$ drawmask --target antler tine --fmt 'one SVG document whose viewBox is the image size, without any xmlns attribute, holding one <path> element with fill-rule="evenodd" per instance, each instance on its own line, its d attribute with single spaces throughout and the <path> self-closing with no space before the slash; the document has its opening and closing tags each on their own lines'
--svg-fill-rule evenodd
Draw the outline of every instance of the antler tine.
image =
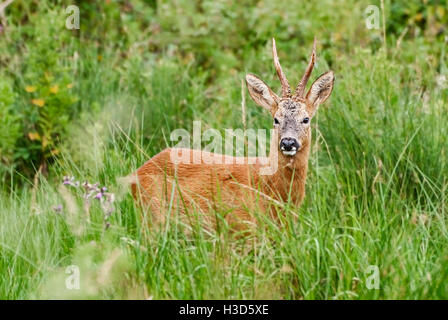
<svg viewBox="0 0 448 320">
<path fill-rule="evenodd" d="M 313 49 L 310 59 L 310 61 L 304 75 L 303 76 L 296 89 L 296 94 L 295 92 L 294 98 L 302 98 L 304 95 L 304 90 L 305 92 L 306 85 L 313 70 L 316 58 L 316 38 L 314 38 Z"/>
<path fill-rule="evenodd" d="M 273 48 L 273 56 L 275 68 L 278 76 L 281 83 L 282 89 L 282 98 L 289 98 L 291 95 L 291 91 L 290 86 L 286 77 L 282 70 L 278 57 L 277 52 L 276 45 L 274 37 L 272 40 Z"/>
</svg>

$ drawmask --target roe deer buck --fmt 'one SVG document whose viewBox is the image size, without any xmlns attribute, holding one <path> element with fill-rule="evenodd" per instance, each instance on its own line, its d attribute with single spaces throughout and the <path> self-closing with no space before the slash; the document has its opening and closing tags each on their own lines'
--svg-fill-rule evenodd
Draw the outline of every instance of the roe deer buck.
<svg viewBox="0 0 448 320">
<path fill-rule="evenodd" d="M 133 175 L 132 191 L 134 198 L 147 208 L 151 208 L 152 220 L 156 224 L 165 222 L 165 213 L 167 208 L 175 208 L 179 210 L 181 219 L 191 223 L 190 212 L 201 212 L 201 222 L 216 224 L 216 211 L 226 213 L 223 218 L 230 226 L 232 230 L 247 230 L 250 224 L 256 225 L 253 208 L 267 213 L 274 217 L 278 216 L 278 205 L 289 200 L 299 206 L 304 198 L 311 139 L 310 122 L 320 104 L 324 102 L 331 94 L 334 82 L 334 75 L 331 70 L 323 74 L 313 83 L 305 97 L 305 88 L 314 66 L 316 57 L 316 40 L 314 40 L 313 50 L 306 70 L 293 95 L 278 58 L 275 41 L 273 38 L 273 56 L 275 68 L 281 83 L 282 91 L 281 96 L 276 95 L 265 83 L 253 74 L 246 74 L 246 82 L 251 97 L 257 104 L 270 111 L 274 122 L 271 138 L 271 146 L 269 158 L 234 157 L 214 154 L 199 150 L 167 148 L 153 157 L 137 170 Z M 178 163 L 172 160 L 172 153 L 187 152 L 189 162 Z M 223 157 L 220 164 L 191 161 L 195 159 L 203 159 L 211 156 Z M 278 169 L 274 172 L 262 172 L 266 167 L 263 163 Z"/>
</svg>

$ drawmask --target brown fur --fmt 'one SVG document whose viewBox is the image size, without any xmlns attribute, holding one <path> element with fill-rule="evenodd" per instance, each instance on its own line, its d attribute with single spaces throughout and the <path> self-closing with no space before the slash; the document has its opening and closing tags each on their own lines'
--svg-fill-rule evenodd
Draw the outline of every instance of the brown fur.
<svg viewBox="0 0 448 320">
<path fill-rule="evenodd" d="M 293 161 L 287 157 L 280 155 L 279 168 L 274 175 L 260 175 L 259 171 L 262 165 L 260 160 L 253 164 L 247 164 L 247 157 L 244 164 L 237 164 L 236 158 L 232 164 L 177 164 L 172 162 L 170 158 L 171 149 L 166 149 L 152 158 L 137 170 L 138 181 L 131 186 L 134 197 L 139 199 L 145 207 L 149 207 L 152 213 L 152 221 L 156 224 L 164 223 L 166 213 L 171 202 L 183 214 L 199 209 L 206 224 L 216 225 L 215 215 L 209 213 L 215 211 L 228 212 L 225 219 L 232 228 L 238 230 L 245 229 L 256 222 L 256 218 L 252 214 L 255 209 L 261 212 L 269 211 L 275 219 L 278 208 L 276 202 L 284 203 L 290 198 L 293 204 L 300 205 L 304 197 L 309 149 L 309 145 L 302 149 L 299 156 L 294 157 Z M 193 153 L 207 153 L 200 150 L 191 150 L 191 162 L 193 158 Z"/>
</svg>

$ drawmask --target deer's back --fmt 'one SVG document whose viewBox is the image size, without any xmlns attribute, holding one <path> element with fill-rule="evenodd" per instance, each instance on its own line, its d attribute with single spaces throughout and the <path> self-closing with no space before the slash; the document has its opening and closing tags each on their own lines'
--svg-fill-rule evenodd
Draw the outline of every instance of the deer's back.
<svg viewBox="0 0 448 320">
<path fill-rule="evenodd" d="M 140 200 L 141 204 L 151 210 L 152 218 L 157 222 L 164 222 L 167 210 L 174 210 L 183 215 L 193 212 L 201 214 L 201 218 L 207 223 L 215 223 L 216 212 L 226 213 L 226 220 L 233 225 L 238 225 L 247 222 L 254 222 L 251 212 L 255 208 L 262 209 L 263 205 L 256 193 L 259 181 L 258 171 L 261 164 L 259 158 L 239 158 L 220 155 L 199 150 L 179 149 L 166 149 L 150 159 L 136 171 L 137 182 L 131 186 L 134 197 Z M 172 152 L 183 152 L 189 152 L 189 162 L 186 157 L 181 161 L 172 161 Z M 218 164 L 214 163 L 206 163 L 205 159 L 210 159 L 211 156 L 222 157 Z"/>
</svg>

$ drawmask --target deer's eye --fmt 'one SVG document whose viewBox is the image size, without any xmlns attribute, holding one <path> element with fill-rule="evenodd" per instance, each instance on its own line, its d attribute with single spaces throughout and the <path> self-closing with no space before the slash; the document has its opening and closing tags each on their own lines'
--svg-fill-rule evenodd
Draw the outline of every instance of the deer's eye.
<svg viewBox="0 0 448 320">
<path fill-rule="evenodd" d="M 274 118 L 274 125 L 279 125 L 280 124 L 278 119 L 276 118 Z"/>
<path fill-rule="evenodd" d="M 307 117 L 305 118 L 304 118 L 302 122 L 305 124 L 307 124 L 308 123 L 310 119 Z"/>
</svg>

